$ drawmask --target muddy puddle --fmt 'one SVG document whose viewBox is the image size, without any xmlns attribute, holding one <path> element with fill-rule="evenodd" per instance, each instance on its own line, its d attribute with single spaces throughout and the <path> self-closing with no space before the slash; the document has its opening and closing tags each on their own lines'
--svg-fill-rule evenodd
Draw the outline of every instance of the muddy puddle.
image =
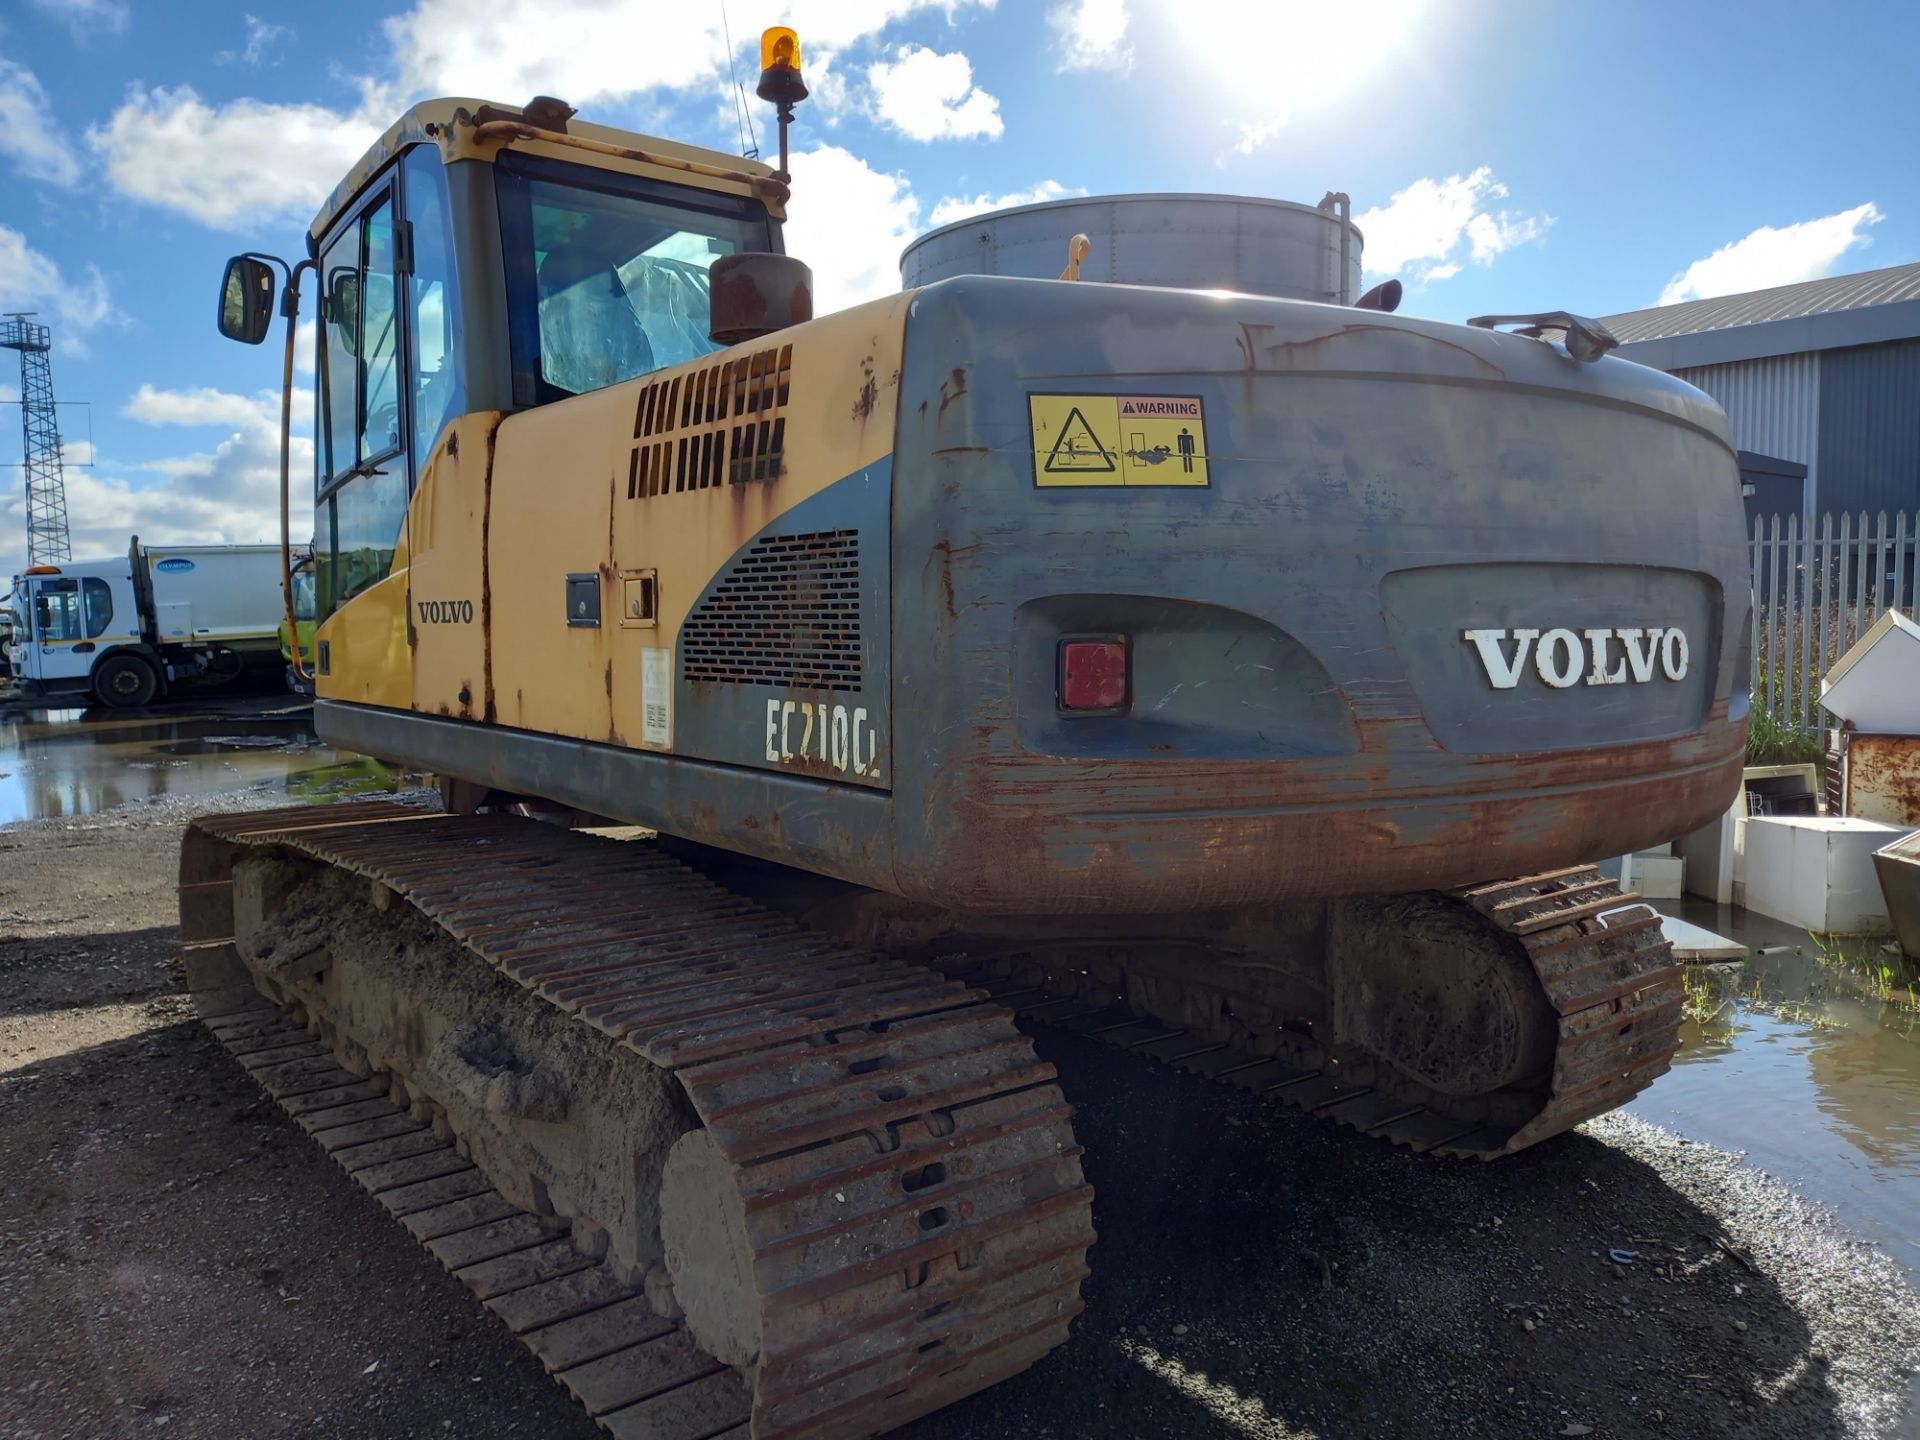
<svg viewBox="0 0 1920 1440">
<path fill-rule="evenodd" d="M 177 715 L 34 709 L 0 714 L 0 825 L 41 818 L 88 815 L 174 796 L 211 795 L 246 789 L 265 789 L 297 801 L 324 801 L 400 789 L 397 771 L 374 760 L 322 744 L 312 733 L 310 708 L 279 703 L 273 706 L 244 707 L 211 714 Z"/>
<path fill-rule="evenodd" d="M 1642 1117 L 1695 1139 L 1746 1153 L 1750 1162 L 1827 1205 L 1920 1278 L 1920 1005 L 1914 967 L 1872 940 L 1820 945 L 1806 932 L 1753 913 L 1688 905 L 1683 918 L 1744 942 L 1754 953 L 1744 964 L 1690 968 L 1688 1018 L 1678 1061 L 1631 1108 Z"/>
</svg>

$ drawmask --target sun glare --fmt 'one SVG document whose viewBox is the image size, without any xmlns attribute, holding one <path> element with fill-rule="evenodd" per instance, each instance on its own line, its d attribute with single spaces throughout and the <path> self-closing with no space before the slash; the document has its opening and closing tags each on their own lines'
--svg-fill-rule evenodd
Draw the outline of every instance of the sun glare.
<svg viewBox="0 0 1920 1440">
<path fill-rule="evenodd" d="M 1295 114 L 1350 90 L 1401 49 L 1420 19 L 1427 0 L 1219 0 L 1184 0 L 1167 6 L 1167 18 L 1207 70 L 1211 92 L 1245 118 L 1268 114 Z"/>
</svg>

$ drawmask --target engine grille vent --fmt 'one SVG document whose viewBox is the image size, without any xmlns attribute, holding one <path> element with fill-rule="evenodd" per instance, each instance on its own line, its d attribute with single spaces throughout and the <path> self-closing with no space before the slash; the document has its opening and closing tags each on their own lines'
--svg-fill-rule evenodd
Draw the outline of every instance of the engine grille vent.
<svg viewBox="0 0 1920 1440">
<path fill-rule="evenodd" d="M 772 481 L 781 473 L 784 445 L 784 411 L 791 389 L 792 345 L 786 345 L 658 380 L 642 388 L 637 404 L 627 492 L 630 500 L 732 484 Z"/>
<path fill-rule="evenodd" d="M 684 677 L 690 681 L 727 682 L 832 691 L 855 691 L 862 687 L 858 530 L 834 530 L 773 537 L 756 542 L 682 625 L 680 644 Z"/>
</svg>

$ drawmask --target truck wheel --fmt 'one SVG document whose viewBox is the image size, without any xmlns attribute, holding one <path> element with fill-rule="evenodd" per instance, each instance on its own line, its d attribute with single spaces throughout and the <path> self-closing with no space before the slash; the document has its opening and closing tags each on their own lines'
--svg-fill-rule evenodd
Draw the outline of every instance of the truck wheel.
<svg viewBox="0 0 1920 1440">
<path fill-rule="evenodd" d="M 158 675 L 151 664 L 137 654 L 119 654 L 107 658 L 95 673 L 94 689 L 101 702 L 110 708 L 137 708 L 150 703 L 158 688 Z"/>
</svg>

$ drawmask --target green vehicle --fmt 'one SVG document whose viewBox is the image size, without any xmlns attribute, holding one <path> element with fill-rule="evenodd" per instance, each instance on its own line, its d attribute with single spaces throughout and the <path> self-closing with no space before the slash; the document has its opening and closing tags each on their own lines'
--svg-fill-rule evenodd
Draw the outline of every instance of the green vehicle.
<svg viewBox="0 0 1920 1440">
<path fill-rule="evenodd" d="M 305 556 L 296 558 L 292 572 L 294 619 L 291 623 L 283 617 L 278 626 L 279 647 L 286 669 L 286 683 L 290 691 L 309 695 L 313 693 L 312 664 L 316 618 L 316 581 L 312 549 Z M 297 635 L 299 665 L 295 665 L 295 630 Z"/>
</svg>

